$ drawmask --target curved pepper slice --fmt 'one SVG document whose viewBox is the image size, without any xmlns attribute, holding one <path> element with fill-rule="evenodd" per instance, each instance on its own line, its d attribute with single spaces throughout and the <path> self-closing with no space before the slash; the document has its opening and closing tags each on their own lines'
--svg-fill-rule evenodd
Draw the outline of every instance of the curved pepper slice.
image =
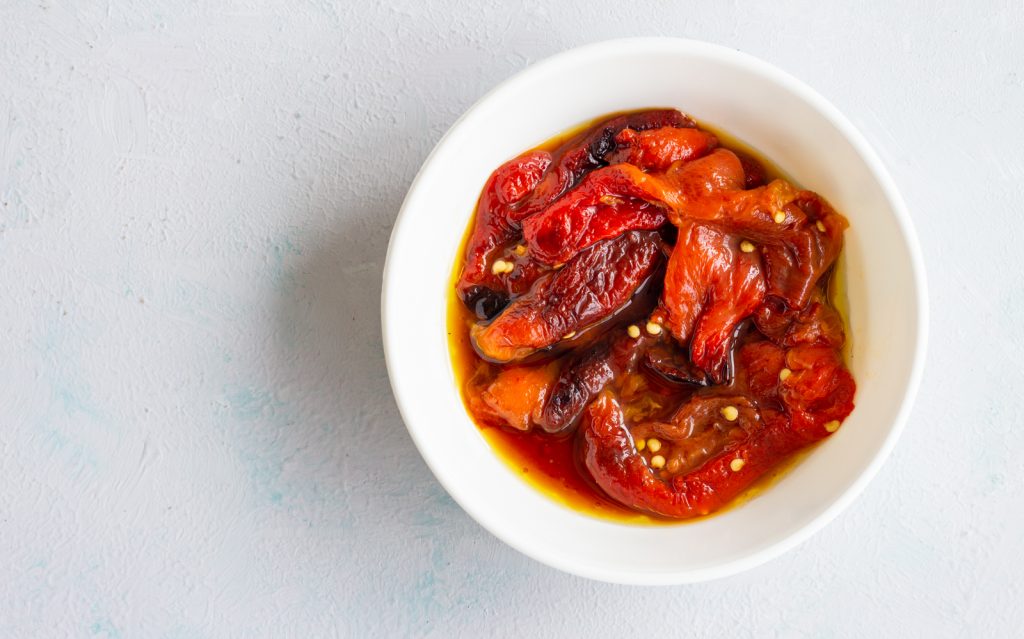
<svg viewBox="0 0 1024 639">
<path fill-rule="evenodd" d="M 544 430 L 550 433 L 562 432 L 568 429 L 579 416 L 590 401 L 614 378 L 616 371 L 612 364 L 611 351 L 608 342 L 602 342 L 593 348 L 569 359 L 562 368 L 546 399 L 540 414 L 539 423 Z"/>
<path fill-rule="evenodd" d="M 789 421 L 781 412 L 761 416 L 765 424 L 754 433 L 693 471 L 662 479 L 637 450 L 618 403 L 609 392 L 604 392 L 587 408 L 582 435 L 582 452 L 584 464 L 595 481 L 609 496 L 628 507 L 667 517 L 683 519 L 706 515 L 724 506 L 783 459 L 808 443 L 806 437 L 790 428 Z M 742 459 L 742 466 L 733 461 Z"/>
<path fill-rule="evenodd" d="M 727 366 L 735 330 L 740 321 L 753 313 L 764 302 L 765 284 L 761 271 L 760 258 L 755 252 L 743 252 L 739 240 L 715 228 L 698 224 L 688 224 L 682 228 L 668 264 L 661 304 L 666 312 L 666 325 L 681 344 L 689 343 L 692 362 L 707 373 L 718 384 L 727 378 Z"/>
<path fill-rule="evenodd" d="M 540 277 L 529 292 L 515 300 L 487 325 L 477 324 L 471 328 L 471 337 L 475 348 L 483 358 L 496 362 L 508 362 L 518 360 L 555 343 L 610 316 L 623 307 L 662 261 L 662 245 L 657 232 L 632 232 L 614 239 L 599 243 L 580 253 L 562 268 Z"/>
<path fill-rule="evenodd" d="M 581 250 L 601 240 L 611 238 L 631 230 L 652 230 L 663 226 L 667 220 L 663 207 L 641 200 L 627 199 L 610 195 L 595 197 L 588 194 L 585 183 L 545 210 L 525 220 L 523 227 L 524 238 L 530 250 L 531 255 L 548 264 L 563 263 Z"/>
<path fill-rule="evenodd" d="M 626 372 L 635 369 L 638 358 L 649 346 L 646 339 L 629 337 L 622 332 L 618 337 L 603 340 L 589 349 L 567 359 L 560 369 L 557 379 L 551 387 L 537 423 L 548 433 L 564 432 L 573 426 L 588 404 L 615 378 Z"/>
<path fill-rule="evenodd" d="M 609 158 L 610 163 L 626 162 L 645 170 L 656 171 L 664 171 L 673 163 L 679 161 L 691 161 L 706 154 L 719 145 L 717 137 L 710 133 L 696 128 L 682 128 L 667 127 L 642 131 L 631 129 L 624 129 L 614 137 L 619 148 Z"/>
<path fill-rule="evenodd" d="M 639 162 L 660 165 L 674 158 L 682 162 L 673 166 L 671 185 L 667 180 L 648 174 L 632 164 L 619 164 L 589 173 L 573 191 L 523 222 L 523 235 L 532 255 L 541 261 L 552 264 L 563 262 L 584 248 L 596 242 L 630 230 L 655 229 L 666 223 L 664 203 L 670 206 L 684 204 L 684 198 L 696 200 L 701 191 L 734 188 L 742 185 L 742 168 L 733 155 L 724 156 L 714 153 L 714 162 L 689 161 L 707 152 L 713 144 L 714 136 L 695 129 L 667 129 L 678 134 L 690 134 L 694 147 L 681 147 L 679 140 L 660 148 L 651 148 L 651 139 L 660 139 L 665 136 L 664 129 L 640 132 L 629 130 L 635 136 L 661 134 L 652 138 L 645 138 L 647 146 L 633 148 Z M 721 164 L 735 159 L 734 174 L 721 175 Z M 679 193 L 683 189 L 692 189 L 692 192 Z"/>
<path fill-rule="evenodd" d="M 529 151 L 507 162 L 493 172 L 485 185 L 478 202 L 473 229 L 467 244 L 464 266 L 456 287 L 461 299 L 481 316 L 500 309 L 508 299 L 493 299 L 506 288 L 499 274 L 493 273 L 490 267 L 495 251 L 515 237 L 518 231 L 510 219 L 513 208 L 533 192 L 544 176 L 553 159 L 548 151 Z"/>
</svg>

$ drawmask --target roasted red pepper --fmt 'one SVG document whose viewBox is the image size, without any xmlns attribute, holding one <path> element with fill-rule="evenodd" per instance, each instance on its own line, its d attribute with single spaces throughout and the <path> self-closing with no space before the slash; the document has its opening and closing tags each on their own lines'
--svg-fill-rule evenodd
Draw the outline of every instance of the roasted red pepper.
<svg viewBox="0 0 1024 639">
<path fill-rule="evenodd" d="M 519 216 L 520 220 L 542 209 L 576 185 L 585 173 L 606 164 L 606 156 L 616 149 L 615 136 L 625 129 L 640 131 L 670 127 L 695 127 L 695 121 L 675 109 L 659 109 L 626 114 L 612 118 L 571 139 L 553 153 L 558 159 L 536 190 L 531 200 L 525 203 Z"/>
<path fill-rule="evenodd" d="M 566 360 L 548 394 L 538 424 L 546 431 L 552 433 L 562 432 L 574 426 L 586 406 L 617 376 L 635 370 L 638 357 L 649 345 L 645 340 L 631 338 L 623 331 L 614 336 L 600 341 L 592 347 L 570 357 Z"/>
<path fill-rule="evenodd" d="M 764 425 L 753 434 L 705 463 L 695 470 L 665 479 L 658 476 L 643 456 L 638 453 L 619 404 L 609 392 L 598 397 L 587 410 L 582 442 L 583 457 L 586 467 L 599 486 L 615 500 L 633 509 L 667 517 L 682 519 L 706 515 L 722 507 L 751 485 L 755 480 L 808 442 L 806 438 L 791 429 L 785 416 L 780 413 L 771 413 L 763 417 Z"/>
<path fill-rule="evenodd" d="M 755 311 L 764 301 L 765 285 L 759 257 L 750 245 L 710 226 L 690 223 L 681 228 L 667 268 L 662 302 L 666 312 L 666 324 L 679 342 L 690 345 L 691 360 L 718 384 L 727 379 L 727 365 L 736 328 L 740 322 Z"/>
<path fill-rule="evenodd" d="M 806 307 L 802 309 L 790 309 L 779 299 L 769 299 L 754 313 L 753 320 L 758 330 L 772 341 L 781 346 L 816 345 L 840 348 L 845 341 L 845 335 L 842 318 L 827 302 L 823 293 L 818 289 Z"/>
<path fill-rule="evenodd" d="M 716 396 L 717 390 L 692 397 L 667 423 L 639 424 L 631 430 L 626 423 L 621 406 L 607 390 L 587 408 L 582 436 L 584 463 L 596 483 L 613 498 L 629 507 L 667 517 L 688 518 L 707 514 L 728 503 L 760 477 L 797 450 L 834 432 L 853 408 L 854 382 L 834 347 L 800 346 L 785 350 L 767 341 L 754 341 L 740 349 L 741 384 L 725 394 Z M 653 438 L 658 440 L 658 462 L 642 454 L 635 438 L 644 436 L 647 450 Z"/>
<path fill-rule="evenodd" d="M 670 340 L 656 342 L 644 350 L 642 362 L 646 369 L 657 375 L 659 379 L 672 384 L 700 387 L 707 386 L 711 381 L 705 372 L 692 363 L 687 352 L 682 350 L 677 344 Z"/>
<path fill-rule="evenodd" d="M 597 244 L 579 254 L 562 268 L 540 278 L 528 293 L 518 298 L 488 324 L 476 324 L 470 332 L 476 351 L 486 359 L 496 362 L 508 362 L 522 359 L 538 350 L 552 345 L 609 317 L 626 304 L 633 295 L 658 267 L 662 259 L 662 243 L 656 232 L 631 232 L 614 239 Z"/>
<path fill-rule="evenodd" d="M 475 387 L 475 392 L 471 401 L 476 414 L 487 416 L 498 423 L 524 432 L 541 421 L 541 413 L 555 380 L 556 368 L 552 363 L 542 365 L 509 367 L 501 371 L 493 380 Z"/>
<path fill-rule="evenodd" d="M 583 249 L 601 240 L 615 237 L 629 230 L 652 230 L 663 226 L 667 220 L 664 209 L 660 206 L 644 201 L 607 195 L 596 199 L 585 195 L 581 186 L 544 211 L 526 220 L 523 227 L 524 237 L 532 255 L 549 264 L 558 264 L 566 261 Z"/>
<path fill-rule="evenodd" d="M 506 303 L 510 294 L 520 294 L 526 291 L 543 270 L 526 260 L 519 260 L 526 267 L 507 273 L 494 273 L 492 266 L 499 250 L 508 247 L 520 237 L 520 225 L 524 219 L 548 206 L 577 183 L 584 173 L 605 164 L 605 157 L 615 149 L 615 136 L 624 129 L 639 131 L 677 127 L 695 127 L 693 120 L 674 109 L 659 109 L 628 114 L 612 118 L 567 141 L 552 151 L 536 150 L 525 153 L 499 167 L 492 175 L 485 186 L 479 200 L 473 230 L 467 244 L 465 262 L 457 286 L 459 297 L 482 318 L 489 318 Z M 654 228 L 649 225 L 635 228 Z"/>
<path fill-rule="evenodd" d="M 803 308 L 816 282 L 837 257 L 847 222 L 815 193 L 799 190 L 781 179 L 756 189 L 744 190 L 745 178 L 742 162 L 731 150 L 719 149 L 701 159 L 672 165 L 664 174 L 648 174 L 629 164 L 616 165 L 592 172 L 575 191 L 542 213 L 531 218 L 524 224 L 524 236 L 534 256 L 547 263 L 566 259 L 594 238 L 606 237 L 620 229 L 656 227 L 658 218 L 638 214 L 642 202 L 661 205 L 671 221 L 679 227 L 693 221 L 705 221 L 758 245 L 758 252 L 763 255 L 767 294 L 781 298 L 792 308 Z M 600 209 L 604 202 L 610 209 Z M 622 212 L 614 210 L 617 202 Z"/>
<path fill-rule="evenodd" d="M 786 302 L 790 308 L 803 309 L 811 297 L 815 286 L 835 261 L 842 247 L 842 236 L 849 223 L 817 194 L 809 191 L 800 191 L 792 202 L 784 208 L 784 228 L 776 238 L 765 241 L 762 251 L 764 261 L 768 295 L 774 296 Z"/>
<path fill-rule="evenodd" d="M 569 359 L 563 367 L 542 408 L 541 417 L 538 421 L 544 430 L 551 433 L 558 433 L 570 428 L 593 398 L 597 396 L 614 377 L 616 373 L 612 360 L 610 345 L 606 342 L 601 342 L 595 347 Z"/>
<path fill-rule="evenodd" d="M 549 207 L 524 221 L 523 234 L 532 256 L 551 264 L 563 262 L 579 251 L 595 242 L 629 230 L 658 228 L 666 222 L 666 214 L 670 207 L 683 205 L 688 189 L 695 189 L 699 195 L 706 190 L 721 190 L 742 185 L 742 169 L 733 155 L 735 175 L 721 176 L 721 156 L 715 152 L 713 163 L 700 161 L 676 163 L 669 174 L 673 179 L 647 174 L 632 164 L 619 164 L 592 172 L 572 191 Z M 687 160 L 707 150 L 704 146 L 688 154 Z M 657 130 L 648 133 L 661 133 Z"/>
<path fill-rule="evenodd" d="M 794 452 L 835 432 L 853 409 L 855 384 L 840 355 L 845 339 L 843 321 L 827 299 L 827 277 L 841 249 L 846 220 L 816 194 L 770 177 L 758 159 L 720 147 L 718 139 L 675 110 L 656 110 L 610 118 L 552 148 L 526 153 L 496 170 L 483 192 L 457 292 L 480 318 L 469 330 L 478 368 L 468 386 L 470 411 L 482 422 L 541 445 L 535 457 L 567 474 L 582 472 L 610 498 L 631 509 L 672 518 L 700 517 L 722 507 Z"/>
<path fill-rule="evenodd" d="M 640 131 L 632 129 L 624 129 L 614 138 L 619 148 L 609 158 L 610 163 L 626 162 L 644 170 L 663 171 L 675 162 L 693 160 L 706 154 L 718 145 L 718 140 L 713 134 L 694 128 L 663 128 Z"/>
<path fill-rule="evenodd" d="M 495 252 L 518 234 L 518 229 L 513 220 L 513 209 L 530 195 L 540 182 L 552 161 L 552 155 L 545 151 L 530 151 L 511 160 L 494 171 L 483 189 L 478 204 L 473 230 L 468 241 L 463 269 L 456 288 L 462 300 L 482 317 L 491 316 L 507 302 L 506 288 L 499 273 L 492 272 L 491 267 Z"/>
</svg>

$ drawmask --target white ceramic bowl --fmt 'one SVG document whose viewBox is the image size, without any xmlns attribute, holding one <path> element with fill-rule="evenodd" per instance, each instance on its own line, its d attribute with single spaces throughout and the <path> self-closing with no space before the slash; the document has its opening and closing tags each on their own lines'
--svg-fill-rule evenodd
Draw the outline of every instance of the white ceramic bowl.
<svg viewBox="0 0 1024 639">
<path fill-rule="evenodd" d="M 528 68 L 490 92 L 460 118 L 434 149 L 412 185 L 394 227 L 384 271 L 382 307 L 384 345 L 393 391 L 412 438 L 441 484 L 472 517 L 504 542 L 541 562 L 575 574 L 613 582 L 655 584 L 694 582 L 732 574 L 759 564 L 798 544 L 834 517 L 859 494 L 892 449 L 909 412 L 923 366 L 927 327 L 924 270 L 909 216 L 895 186 L 874 151 L 844 116 L 812 89 L 763 61 L 727 48 L 694 41 L 644 38 L 598 43 L 562 53 Z M 840 430 L 763 494 L 737 508 L 693 523 L 670 526 L 635 526 L 596 519 L 556 503 L 517 476 L 499 459 L 466 414 L 455 383 L 446 338 L 445 316 L 450 274 L 461 239 L 485 179 L 502 162 L 580 123 L 611 112 L 645 107 L 676 107 L 743 140 L 775 162 L 804 187 L 820 192 L 851 220 L 845 246 L 852 335 L 852 369 L 858 385 L 856 408 Z"/>
</svg>

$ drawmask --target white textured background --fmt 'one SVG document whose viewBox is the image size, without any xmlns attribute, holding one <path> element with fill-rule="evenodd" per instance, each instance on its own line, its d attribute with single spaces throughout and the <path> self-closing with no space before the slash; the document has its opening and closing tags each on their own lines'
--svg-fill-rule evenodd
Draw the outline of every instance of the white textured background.
<svg viewBox="0 0 1024 639">
<path fill-rule="evenodd" d="M 438 636 L 610 636 L 1019 637 L 1024 623 L 1024 259 L 1024 6 L 1021 2 L 935 3 L 874 0 L 846 10 L 814 1 L 731 4 L 708 2 L 427 3 L 225 2 L 197 10 L 174 0 L 102 3 L 0 0 L 0 551 L 0 637 Z M 930 356 L 917 407 L 896 452 L 860 500 L 820 534 L 779 560 L 735 578 L 698 586 L 654 589 L 604 585 L 564 575 L 518 555 L 477 526 L 447 497 L 419 458 L 394 408 L 382 359 L 378 313 L 380 276 L 390 227 L 416 169 L 446 128 L 483 92 L 533 61 L 577 44 L 626 35 L 676 35 L 708 39 L 760 56 L 807 81 L 846 112 L 877 147 L 904 193 L 918 228 L 930 275 L 932 314 Z"/>
</svg>

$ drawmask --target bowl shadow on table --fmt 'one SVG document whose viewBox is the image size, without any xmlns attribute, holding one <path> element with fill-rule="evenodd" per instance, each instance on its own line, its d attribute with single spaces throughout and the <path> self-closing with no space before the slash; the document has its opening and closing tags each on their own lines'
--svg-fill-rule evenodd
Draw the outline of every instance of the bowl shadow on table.
<svg viewBox="0 0 1024 639">
<path fill-rule="evenodd" d="M 387 245 L 402 193 L 360 195 L 333 218 L 333 227 L 295 242 L 302 248 L 287 260 L 284 281 L 273 304 L 274 337 L 267 354 L 270 378 L 283 381 L 279 391 L 279 411 L 284 415 L 273 451 L 265 450 L 286 460 L 279 485 L 280 504 L 295 517 L 310 522 L 315 542 L 332 544 L 340 562 L 348 555 L 389 544 L 401 544 L 394 552 L 409 562 L 413 552 L 424 573 L 437 573 L 455 561 L 455 549 L 467 543 L 492 556 L 496 553 L 525 561 L 474 524 L 446 493 L 423 462 L 405 428 L 392 395 L 384 360 L 380 324 L 380 284 Z M 383 589 L 388 575 L 368 575 Z M 357 569 L 364 561 L 357 559 L 350 564 Z"/>
<path fill-rule="evenodd" d="M 274 335 L 268 357 L 273 368 L 270 378 L 287 380 L 282 399 L 294 412 L 288 438 L 298 444 L 317 443 L 335 463 L 339 481 L 344 479 L 347 492 L 368 487 L 359 478 L 373 478 L 392 484 L 391 474 L 375 470 L 387 464 L 400 463 L 402 467 L 416 466 L 417 481 L 426 481 L 430 472 L 417 459 L 415 448 L 403 428 L 389 386 L 383 358 L 379 325 L 379 291 L 388 231 L 395 216 L 394 207 L 360 201 L 336 217 L 334 224 L 290 241 L 298 247 L 286 258 L 273 309 Z M 316 480 L 312 473 L 304 479 Z"/>
</svg>

